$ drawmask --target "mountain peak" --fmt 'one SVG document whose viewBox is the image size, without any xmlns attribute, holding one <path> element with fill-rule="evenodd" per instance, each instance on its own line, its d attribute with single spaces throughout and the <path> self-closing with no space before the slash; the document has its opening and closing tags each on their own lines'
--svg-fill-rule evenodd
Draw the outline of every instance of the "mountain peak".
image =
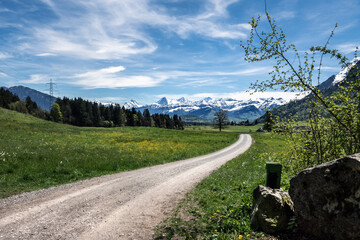
<svg viewBox="0 0 360 240">
<path fill-rule="evenodd" d="M 139 105 L 136 100 L 131 99 L 129 102 L 125 102 L 123 106 L 127 109 L 137 108 L 141 107 L 140 103 Z"/>
<path fill-rule="evenodd" d="M 186 99 L 184 97 L 180 97 L 182 98 L 177 99 L 177 101 L 182 103 L 186 102 Z"/>
<path fill-rule="evenodd" d="M 351 69 L 356 65 L 360 63 L 360 57 L 355 57 L 349 64 L 349 65 L 345 67 L 337 74 L 336 74 L 334 79 L 332 83 L 333 86 L 345 79 Z"/>
<path fill-rule="evenodd" d="M 168 105 L 168 99 L 165 97 L 164 97 L 160 99 L 157 103 L 161 105 Z"/>
</svg>

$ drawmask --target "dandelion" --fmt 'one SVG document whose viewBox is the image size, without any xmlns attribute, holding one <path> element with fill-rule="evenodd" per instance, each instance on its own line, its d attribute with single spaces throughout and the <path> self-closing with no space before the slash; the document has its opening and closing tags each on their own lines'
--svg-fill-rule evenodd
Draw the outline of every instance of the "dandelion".
<svg viewBox="0 0 360 240">
<path fill-rule="evenodd" d="M 219 213 L 221 211 L 219 210 L 215 211 Z"/>
<path fill-rule="evenodd" d="M 239 235 L 238 238 L 240 240 L 244 237 L 241 235 Z"/>
<path fill-rule="evenodd" d="M 246 237 L 249 237 L 250 235 L 251 234 L 247 234 Z"/>
<path fill-rule="evenodd" d="M 217 232 L 217 229 L 213 230 L 216 232 Z"/>
</svg>

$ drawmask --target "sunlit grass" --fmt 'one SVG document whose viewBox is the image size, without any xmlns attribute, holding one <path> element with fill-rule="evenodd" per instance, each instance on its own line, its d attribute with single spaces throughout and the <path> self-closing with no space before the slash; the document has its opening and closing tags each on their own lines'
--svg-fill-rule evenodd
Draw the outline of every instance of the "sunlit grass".
<svg viewBox="0 0 360 240">
<path fill-rule="evenodd" d="M 261 239 L 264 235 L 253 231 L 250 227 L 250 220 L 252 208 L 252 191 L 260 184 L 265 185 L 265 163 L 271 160 L 271 155 L 286 151 L 286 142 L 284 137 L 270 133 L 255 133 L 251 135 L 255 142 L 248 151 L 227 163 L 197 185 L 194 190 L 187 194 L 186 198 L 182 200 L 177 209 L 170 218 L 166 219 L 162 225 L 158 227 L 158 230 L 155 236 L 156 239 L 225 239 Z M 287 182 L 282 181 L 283 184 Z"/>
<path fill-rule="evenodd" d="M 5 197 L 17 193 L 51 186 L 109 173 L 124 171 L 179 160 L 212 152 L 222 148 L 236 141 L 238 134 L 229 132 L 222 133 L 214 132 L 205 132 L 185 131 L 140 127 L 104 128 L 82 128 L 40 120 L 36 118 L 0 108 L 0 197 Z"/>
<path fill-rule="evenodd" d="M 256 132 L 258 129 L 263 127 L 263 124 L 256 124 L 258 125 L 250 126 L 227 126 L 226 128 L 222 129 L 222 132 L 230 132 L 245 133 L 249 133 Z M 202 131 L 215 132 L 219 132 L 219 130 L 210 125 L 206 125 L 208 126 L 189 126 L 185 127 L 185 130 L 192 131 L 197 131 L 204 132 Z"/>
</svg>

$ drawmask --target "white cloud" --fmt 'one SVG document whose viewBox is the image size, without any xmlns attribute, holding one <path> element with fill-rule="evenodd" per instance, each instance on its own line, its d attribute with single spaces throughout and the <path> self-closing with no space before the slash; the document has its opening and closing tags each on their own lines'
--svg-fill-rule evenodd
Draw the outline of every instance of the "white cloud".
<svg viewBox="0 0 360 240">
<path fill-rule="evenodd" d="M 50 79 L 51 78 L 47 75 L 43 74 L 32 74 L 31 76 L 30 74 L 30 79 L 22 81 L 24 83 L 35 84 L 39 84 L 48 83 Z"/>
<path fill-rule="evenodd" d="M 341 52 L 345 53 L 346 54 L 350 53 L 354 53 L 356 49 L 356 47 L 359 47 L 360 45 L 358 44 L 351 43 L 347 43 L 345 44 L 341 44 L 337 45 L 336 49 L 337 49 Z"/>
<path fill-rule="evenodd" d="M 294 11 L 283 11 L 279 12 L 275 13 L 277 14 L 273 14 L 275 15 L 277 20 L 286 20 L 295 18 L 296 15 Z"/>
<path fill-rule="evenodd" d="M 41 56 L 39 57 L 48 56 L 56 56 L 56 54 L 52 53 L 39 53 L 41 54 L 36 54 L 36 56 Z"/>
<path fill-rule="evenodd" d="M 76 79 L 68 82 L 69 84 L 78 85 L 87 89 L 102 88 L 112 88 L 135 87 L 154 87 L 165 81 L 172 80 L 174 86 L 210 86 L 223 85 L 226 83 L 231 83 L 235 81 L 234 79 L 230 79 L 227 77 L 240 76 L 248 76 L 255 75 L 262 72 L 268 72 L 273 69 L 270 67 L 260 67 L 247 69 L 239 71 L 217 72 L 215 71 L 211 72 L 207 71 L 203 72 L 199 71 L 156 71 L 152 70 L 148 72 L 145 72 L 140 75 L 129 75 L 124 71 L 126 70 L 124 66 L 114 66 L 101 69 L 88 71 L 88 72 L 76 74 L 69 78 Z"/>
<path fill-rule="evenodd" d="M 3 77 L 9 77 L 9 75 L 4 72 L 0 72 L 0 76 Z"/>
<path fill-rule="evenodd" d="M 144 30 L 148 26 L 175 33 L 181 37 L 186 38 L 193 34 L 211 38 L 237 39 L 246 37 L 250 27 L 248 23 L 232 24 L 225 24 L 223 18 L 227 18 L 227 7 L 239 0 L 209 0 L 200 14 L 193 16 L 186 15 L 182 16 L 173 16 L 163 8 L 154 8 L 151 0 L 123 0 L 119 1 L 109 0 L 95 0 L 90 2 L 86 0 L 68 1 L 41 0 L 52 9 L 59 19 L 55 22 L 50 22 L 46 27 L 34 26 L 28 33 L 34 37 L 30 45 L 32 50 L 43 49 L 44 53 L 36 54 L 40 56 L 47 56 L 46 53 L 89 59 L 121 59 L 132 55 L 153 53 L 157 49 L 157 45 L 149 34 Z"/>
<path fill-rule="evenodd" d="M 153 87 L 158 85 L 163 79 L 146 76 L 128 76 L 124 74 L 120 75 L 119 73 L 125 70 L 125 67 L 121 66 L 115 66 L 93 71 L 89 71 L 85 73 L 77 74 L 72 77 L 74 80 L 68 82 L 69 84 L 81 86 L 86 89 L 105 88 L 111 88 L 134 87 Z"/>
<path fill-rule="evenodd" d="M 125 98 L 117 97 L 104 97 L 102 98 L 96 98 L 95 101 L 104 102 L 119 102 L 127 100 Z"/>
<path fill-rule="evenodd" d="M 5 59 L 13 57 L 12 56 L 6 53 L 0 52 L 0 59 Z"/>
</svg>

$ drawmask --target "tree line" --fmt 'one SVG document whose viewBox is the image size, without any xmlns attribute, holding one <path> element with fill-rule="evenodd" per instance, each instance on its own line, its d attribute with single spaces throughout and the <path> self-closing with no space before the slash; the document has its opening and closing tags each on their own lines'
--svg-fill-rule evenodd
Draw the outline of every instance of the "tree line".
<svg viewBox="0 0 360 240">
<path fill-rule="evenodd" d="M 101 127 L 111 127 L 134 126 L 140 126 L 153 127 L 184 130 L 184 122 L 177 114 L 172 117 L 167 114 L 152 114 L 152 116 L 147 108 L 142 112 L 135 109 L 136 108 L 127 109 L 123 106 L 122 108 L 119 104 L 112 104 L 108 106 L 98 103 L 85 100 L 81 98 L 70 99 L 66 97 L 62 99 L 57 99 L 56 103 L 60 106 L 60 110 L 62 114 L 62 121 L 65 123 L 78 126 Z"/>
<path fill-rule="evenodd" d="M 98 127 L 111 127 L 134 126 L 142 126 L 184 130 L 184 123 L 179 115 L 175 115 L 171 117 L 167 114 L 152 114 L 152 116 L 147 108 L 142 112 L 138 111 L 134 108 L 130 109 L 126 109 L 118 104 L 113 104 L 108 106 L 98 103 L 85 100 L 81 98 L 70 99 L 66 97 L 58 98 L 56 102 L 53 105 L 50 112 L 43 110 L 38 107 L 36 103 L 32 101 L 30 97 L 27 97 L 25 101 L 20 99 L 8 90 L 0 87 L 0 107 L 32 115 L 39 118 L 68 124 L 77 126 Z"/>
</svg>

